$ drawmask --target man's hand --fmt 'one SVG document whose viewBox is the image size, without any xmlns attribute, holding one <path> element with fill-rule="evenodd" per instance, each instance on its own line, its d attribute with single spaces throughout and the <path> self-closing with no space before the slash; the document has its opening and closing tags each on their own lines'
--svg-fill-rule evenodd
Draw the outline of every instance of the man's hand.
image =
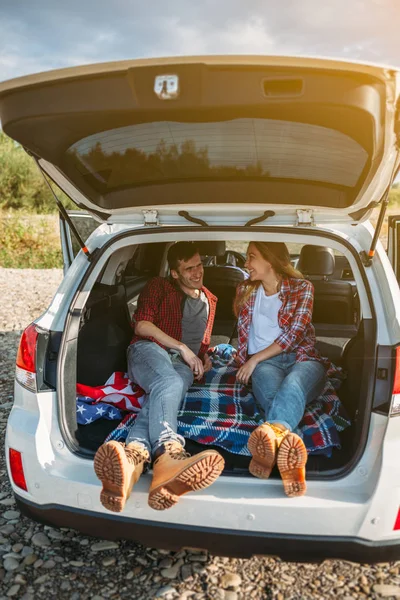
<svg viewBox="0 0 400 600">
<path fill-rule="evenodd" d="M 209 372 L 212 368 L 212 362 L 209 355 L 207 354 L 205 354 L 203 359 L 204 373 L 205 373 Z"/>
<path fill-rule="evenodd" d="M 195 381 L 199 381 L 203 377 L 204 371 L 204 367 L 202 362 L 200 358 L 193 353 L 186 345 L 182 345 L 182 346 L 179 350 L 181 357 L 184 361 L 190 367 L 193 372 Z"/>
<path fill-rule="evenodd" d="M 250 378 L 254 370 L 258 363 L 254 358 L 250 358 L 249 360 L 240 367 L 236 375 L 236 379 L 239 383 L 248 384 Z"/>
</svg>

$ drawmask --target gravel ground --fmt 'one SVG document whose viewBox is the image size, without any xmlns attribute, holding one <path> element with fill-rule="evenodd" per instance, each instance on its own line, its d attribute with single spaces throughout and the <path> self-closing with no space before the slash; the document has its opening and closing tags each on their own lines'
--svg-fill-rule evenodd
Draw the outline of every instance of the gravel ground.
<svg viewBox="0 0 400 600">
<path fill-rule="evenodd" d="M 26 600 L 56 598 L 72 600 L 131 599 L 149 599 L 153 598 L 202 600 L 271 599 L 313 599 L 340 598 L 345 600 L 368 598 L 400 598 L 400 563 L 388 563 L 371 566 L 359 565 L 345 561 L 326 561 L 320 565 L 286 563 L 272 558 L 230 559 L 199 552 L 188 552 L 171 553 L 143 547 L 132 542 L 109 542 L 83 536 L 70 529 L 57 530 L 32 522 L 17 512 L 7 476 L 4 457 L 0 455 L 0 552 L 2 556 L 0 571 L 0 600 L 15 598 Z M 7 418 L 12 402 L 15 356 L 21 330 L 43 311 L 54 293 L 62 275 L 60 270 L 0 269 L 0 432 L 4 435 Z"/>
</svg>

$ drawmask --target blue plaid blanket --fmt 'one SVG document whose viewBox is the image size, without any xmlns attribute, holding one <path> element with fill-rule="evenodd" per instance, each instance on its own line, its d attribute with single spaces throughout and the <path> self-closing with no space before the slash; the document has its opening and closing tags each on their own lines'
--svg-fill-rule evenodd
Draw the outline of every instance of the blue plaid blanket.
<svg viewBox="0 0 400 600">
<path fill-rule="evenodd" d="M 211 356 L 213 367 L 206 375 L 204 383 L 195 383 L 188 391 L 178 415 L 178 433 L 186 438 L 202 444 L 218 446 L 234 454 L 250 456 L 247 446 L 248 438 L 252 431 L 265 420 L 256 403 L 249 387 L 238 384 L 235 377 L 236 369 L 234 362 L 234 348 L 226 344 L 221 344 L 213 350 Z M 341 381 L 336 379 L 329 378 L 321 395 L 307 406 L 304 416 L 296 432 L 302 436 L 308 452 L 330 456 L 333 448 L 340 448 L 339 433 L 350 425 L 350 421 L 336 393 Z M 134 425 L 136 414 L 128 414 L 106 439 L 124 441 L 130 427 Z"/>
</svg>

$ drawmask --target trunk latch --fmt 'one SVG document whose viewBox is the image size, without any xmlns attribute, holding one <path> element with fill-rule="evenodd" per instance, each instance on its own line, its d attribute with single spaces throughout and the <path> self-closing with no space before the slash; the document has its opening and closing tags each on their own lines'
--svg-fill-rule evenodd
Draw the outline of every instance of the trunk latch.
<svg viewBox="0 0 400 600">
<path fill-rule="evenodd" d="M 158 216 L 158 211 L 154 209 L 143 209 L 142 212 L 144 219 L 144 225 L 147 226 L 157 226 L 159 225 Z"/>
<path fill-rule="evenodd" d="M 297 209 L 296 211 L 297 217 L 296 222 L 296 226 L 315 226 L 313 210 L 311 209 Z"/>
</svg>

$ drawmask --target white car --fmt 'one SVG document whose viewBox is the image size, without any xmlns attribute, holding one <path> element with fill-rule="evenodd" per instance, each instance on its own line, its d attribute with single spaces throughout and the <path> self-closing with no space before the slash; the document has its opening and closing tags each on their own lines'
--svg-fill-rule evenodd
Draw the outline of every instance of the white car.
<svg viewBox="0 0 400 600">
<path fill-rule="evenodd" d="M 4 131 L 31 153 L 47 179 L 56 183 L 85 213 L 68 216 L 61 209 L 65 276 L 47 311 L 23 332 L 17 359 L 14 403 L 8 422 L 6 440 L 7 467 L 19 509 L 31 518 L 57 526 L 67 526 L 101 538 L 131 538 L 149 546 L 176 549 L 193 546 L 232 556 L 275 555 L 287 560 L 318 561 L 333 557 L 365 562 L 400 560 L 400 373 L 399 215 L 390 219 L 388 255 L 377 238 L 386 207 L 388 193 L 399 166 L 399 73 L 393 69 L 318 59 L 231 56 L 129 61 L 72 68 L 19 78 L 0 84 L 0 117 Z M 92 428 L 76 424 L 76 382 L 100 386 L 112 372 L 126 368 L 125 352 L 132 333 L 129 322 L 139 293 L 150 276 L 167 275 L 166 252 L 171 242 L 194 239 L 204 247 L 203 255 L 218 257 L 206 266 L 205 284 L 220 298 L 214 334 L 224 341 L 231 340 L 234 322 L 230 308 L 237 277 L 243 277 L 242 252 L 249 240 L 285 241 L 294 261 L 315 284 L 314 321 L 321 351 L 345 369 L 347 377 L 338 394 L 353 423 L 341 435 L 342 446 L 329 457 L 311 456 L 307 465 L 308 494 L 294 499 L 285 497 L 277 475 L 264 482 L 251 476 L 242 461 L 232 456 L 223 475 L 208 489 L 185 497 L 171 510 L 156 512 L 146 504 L 151 472 L 141 477 L 121 514 L 110 513 L 100 504 L 100 485 L 93 468 L 93 454 L 103 438 Z M 79 229 L 86 218 L 98 225 L 74 258 L 70 223 Z M 375 206 L 382 206 L 376 233 L 368 218 Z"/>
</svg>

